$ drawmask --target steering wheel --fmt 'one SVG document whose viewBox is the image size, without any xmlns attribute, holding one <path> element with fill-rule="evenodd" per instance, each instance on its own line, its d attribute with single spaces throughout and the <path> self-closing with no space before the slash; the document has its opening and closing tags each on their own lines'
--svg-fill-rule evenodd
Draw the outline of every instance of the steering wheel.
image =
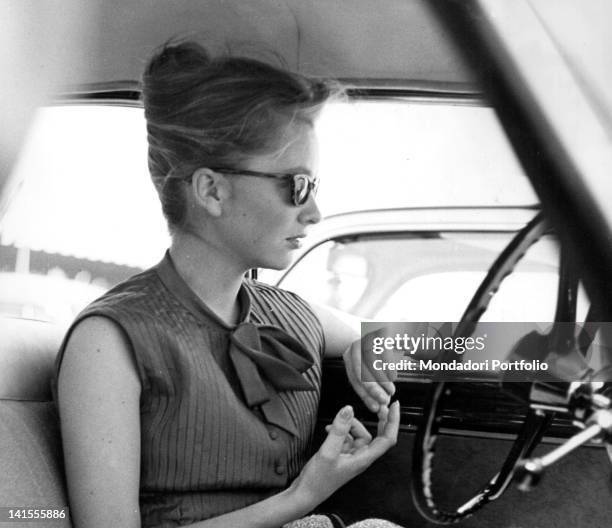
<svg viewBox="0 0 612 528">
<path fill-rule="evenodd" d="M 449 390 L 448 383 L 434 382 L 424 409 L 424 421 L 417 431 L 413 450 L 412 471 L 412 493 L 415 505 L 424 518 L 438 524 L 452 524 L 472 514 L 489 502 L 499 497 L 511 481 L 517 461 L 529 455 L 540 440 L 553 415 L 550 411 L 529 409 L 522 427 L 498 473 L 491 479 L 469 500 L 453 510 L 446 510 L 437 504 L 433 493 L 432 480 L 435 444 L 440 428 L 440 411 L 445 395 Z M 503 281 L 514 269 L 529 248 L 550 230 L 548 224 L 540 212 L 522 229 L 521 229 L 495 261 L 467 307 L 454 335 L 458 337 L 469 337 L 474 331 L 479 320 Z M 555 317 L 555 321 L 575 321 L 576 299 L 578 280 L 563 257 L 559 277 L 559 291 Z"/>
</svg>

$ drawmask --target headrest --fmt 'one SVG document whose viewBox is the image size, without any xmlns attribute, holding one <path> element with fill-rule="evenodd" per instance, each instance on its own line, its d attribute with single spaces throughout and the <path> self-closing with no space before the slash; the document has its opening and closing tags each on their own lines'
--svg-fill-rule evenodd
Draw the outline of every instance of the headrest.
<svg viewBox="0 0 612 528">
<path fill-rule="evenodd" d="M 0 399 L 39 401 L 48 401 L 52 399 L 50 387 L 50 381 L 53 375 L 54 360 L 66 329 L 55 324 L 39 321 L 6 317 L 0 317 Z"/>
</svg>

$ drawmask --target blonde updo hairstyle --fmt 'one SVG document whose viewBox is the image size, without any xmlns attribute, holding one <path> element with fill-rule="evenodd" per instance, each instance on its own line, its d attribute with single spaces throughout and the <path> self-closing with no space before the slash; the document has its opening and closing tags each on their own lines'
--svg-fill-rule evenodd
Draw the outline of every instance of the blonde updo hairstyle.
<svg viewBox="0 0 612 528">
<path fill-rule="evenodd" d="M 142 78 L 142 92 L 148 136 L 148 163 L 151 177 L 161 200 L 162 209 L 171 231 L 184 227 L 186 220 L 186 182 L 197 168 L 218 166 L 235 167 L 242 161 L 253 155 L 268 153 L 279 147 L 283 127 L 294 119 L 312 120 L 323 104 L 337 88 L 326 81 L 311 79 L 254 59 L 226 56 L 212 59 L 204 48 L 196 42 L 185 41 L 165 44 L 149 61 Z"/>
</svg>

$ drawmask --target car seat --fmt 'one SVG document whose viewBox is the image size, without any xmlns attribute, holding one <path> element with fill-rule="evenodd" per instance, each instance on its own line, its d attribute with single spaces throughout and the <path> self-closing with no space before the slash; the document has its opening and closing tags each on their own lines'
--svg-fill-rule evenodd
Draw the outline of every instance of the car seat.
<svg viewBox="0 0 612 528">
<path fill-rule="evenodd" d="M 5 317 L 0 317 L 0 506 L 21 509 L 36 508 L 52 509 L 65 508 L 68 504 L 65 484 L 58 416 L 51 394 L 50 384 L 55 356 L 60 345 L 64 329 L 52 324 L 38 321 Z M 54 527 L 71 527 L 68 515 L 65 519 L 51 521 Z M 37 528 L 46 524 L 39 521 L 19 522 L 20 526 L 31 526 Z"/>
</svg>

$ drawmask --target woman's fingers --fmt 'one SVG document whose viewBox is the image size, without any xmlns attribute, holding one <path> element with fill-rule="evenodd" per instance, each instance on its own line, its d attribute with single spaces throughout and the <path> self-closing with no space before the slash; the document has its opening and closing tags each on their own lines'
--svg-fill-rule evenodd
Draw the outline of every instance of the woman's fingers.
<svg viewBox="0 0 612 528">
<path fill-rule="evenodd" d="M 366 428 L 360 421 L 355 418 L 353 418 L 349 436 L 351 437 L 350 451 L 349 452 L 353 453 L 362 447 L 368 445 L 372 440 L 372 436 Z"/>
<path fill-rule="evenodd" d="M 342 451 L 343 446 L 352 426 L 353 418 L 353 410 L 351 406 L 344 406 L 337 414 L 328 430 L 328 434 L 319 451 L 322 456 L 331 459 L 335 459 Z"/>
<path fill-rule="evenodd" d="M 351 426 L 350 432 L 355 441 L 361 441 L 365 440 L 367 444 L 372 440 L 372 436 L 364 425 L 360 421 L 355 418 L 354 417 Z"/>
<path fill-rule="evenodd" d="M 341 454 L 349 454 L 353 452 L 354 448 L 353 438 L 349 435 L 348 435 L 344 442 L 341 450 Z"/>
<path fill-rule="evenodd" d="M 370 443 L 372 439 L 372 436 L 365 426 L 360 421 L 353 417 L 349 431 L 346 436 L 341 452 L 344 453 L 353 453 L 358 449 Z M 325 429 L 328 435 L 332 428 L 332 425 L 327 425 Z"/>
<path fill-rule="evenodd" d="M 354 373 L 351 369 L 347 368 L 347 374 L 350 382 L 352 386 L 356 393 L 368 408 L 371 412 L 377 412 L 379 408 L 380 404 L 378 403 L 377 399 L 370 395 L 364 384 L 356 377 Z"/>
<path fill-rule="evenodd" d="M 361 378 L 362 382 L 368 382 L 366 386 L 371 392 L 372 396 L 376 398 L 382 404 L 388 405 L 391 397 L 395 392 L 395 387 L 394 382 L 397 377 L 397 372 L 394 370 L 375 370 L 374 360 L 364 361 L 361 354 L 361 348 L 360 346 L 357 360 L 363 364 L 363 368 Z M 385 351 L 382 356 L 377 357 L 381 364 L 385 365 L 395 361 L 393 353 L 389 351 Z"/>
<path fill-rule="evenodd" d="M 378 412 L 377 436 L 384 435 L 384 429 L 386 425 L 388 419 L 389 411 L 389 406 L 381 406 Z"/>
<path fill-rule="evenodd" d="M 357 440 L 365 438 L 367 441 L 371 441 L 372 436 L 364 425 L 360 421 L 353 417 L 349 432 L 347 436 Z M 333 425 L 329 424 L 330 425 L 325 426 L 325 432 L 329 433 Z"/>
<path fill-rule="evenodd" d="M 390 407 L 379 412 L 378 435 L 368 443 L 366 449 L 354 449 L 353 452 L 362 465 L 367 466 L 382 455 L 397 442 L 400 420 L 400 409 L 399 402 L 395 401 Z"/>
<path fill-rule="evenodd" d="M 369 445 L 369 449 L 376 459 L 380 456 L 396 443 L 399 430 L 400 420 L 400 409 L 399 402 L 395 401 L 389 408 L 386 416 L 379 420 L 379 430 L 380 432 Z"/>
<path fill-rule="evenodd" d="M 349 432 L 346 437 L 342 446 L 341 450 L 341 454 L 345 454 L 354 452 L 355 448 L 355 440 Z M 328 434 L 331 429 L 331 425 L 326 425 L 325 429 Z"/>
<path fill-rule="evenodd" d="M 342 409 L 336 416 L 333 423 L 325 427 L 328 436 L 321 448 L 323 456 L 335 457 L 341 454 L 354 454 L 361 450 L 364 451 L 364 456 L 369 459 L 369 463 L 379 457 L 396 442 L 399 429 L 400 415 L 400 403 L 396 401 L 391 407 L 382 406 L 378 413 L 377 437 L 373 440 L 372 436 L 364 425 L 353 416 L 352 408 L 348 406 Z M 368 446 L 366 450 L 361 449 Z"/>
<path fill-rule="evenodd" d="M 365 437 L 361 437 L 353 442 L 352 456 L 351 461 L 354 467 L 361 467 L 360 472 L 377 459 L 396 443 L 399 430 L 400 416 L 400 411 L 399 402 L 395 401 L 387 410 L 381 412 L 379 416 L 379 434 L 372 440 L 366 442 Z"/>
<path fill-rule="evenodd" d="M 389 381 L 376 380 L 371 371 L 366 368 L 362 369 L 361 383 L 370 397 L 380 405 L 389 405 L 391 397 L 395 391 L 395 387 L 393 383 Z"/>
</svg>

